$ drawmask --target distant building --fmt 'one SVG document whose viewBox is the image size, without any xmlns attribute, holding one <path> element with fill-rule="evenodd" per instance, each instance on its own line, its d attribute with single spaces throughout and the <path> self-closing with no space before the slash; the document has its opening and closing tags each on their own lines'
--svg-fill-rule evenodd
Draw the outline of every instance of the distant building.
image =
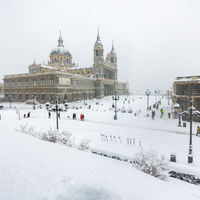
<svg viewBox="0 0 200 200">
<path fill-rule="evenodd" d="M 15 101 L 23 102 L 30 99 L 36 98 L 37 101 L 45 103 L 46 102 L 55 102 L 56 96 L 62 101 L 72 101 L 91 98 L 101 98 L 108 95 L 113 95 L 115 90 L 118 95 L 128 94 L 128 82 L 117 82 L 117 55 L 113 45 L 105 60 L 104 59 L 104 52 L 103 45 L 100 39 L 99 31 L 97 37 L 93 51 L 94 55 L 93 66 L 86 68 L 80 68 L 72 62 L 72 54 L 63 46 L 63 40 L 60 34 L 57 47 L 52 50 L 49 57 L 50 57 L 48 64 L 36 64 L 35 60 L 29 67 L 29 73 L 9 75 L 4 75 L 4 91 L 5 97 L 11 98 Z"/>
<path fill-rule="evenodd" d="M 190 100 L 189 102 L 190 96 L 193 100 L 193 104 L 195 108 L 196 107 L 197 110 L 200 110 L 200 76 L 187 76 L 183 77 L 177 77 L 173 84 L 174 90 L 174 92 L 173 101 L 179 104 L 182 110 L 185 110 L 190 107 Z"/>
<path fill-rule="evenodd" d="M 4 94 L 3 93 L 3 85 L 4 84 L 0 83 L 0 95 Z"/>
</svg>

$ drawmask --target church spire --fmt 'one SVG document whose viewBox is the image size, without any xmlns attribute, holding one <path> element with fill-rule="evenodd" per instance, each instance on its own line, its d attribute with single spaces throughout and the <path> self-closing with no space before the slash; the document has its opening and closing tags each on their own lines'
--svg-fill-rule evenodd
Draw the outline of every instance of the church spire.
<svg viewBox="0 0 200 200">
<path fill-rule="evenodd" d="M 111 53 L 115 53 L 114 42 L 112 39 L 112 46 Z"/>
<path fill-rule="evenodd" d="M 101 40 L 99 34 L 99 26 L 98 29 L 97 38 L 96 42 L 101 42 Z"/>
<path fill-rule="evenodd" d="M 58 41 L 58 45 L 56 46 L 60 47 L 64 47 L 63 42 L 61 35 L 61 29 L 60 31 L 60 35 Z"/>
</svg>

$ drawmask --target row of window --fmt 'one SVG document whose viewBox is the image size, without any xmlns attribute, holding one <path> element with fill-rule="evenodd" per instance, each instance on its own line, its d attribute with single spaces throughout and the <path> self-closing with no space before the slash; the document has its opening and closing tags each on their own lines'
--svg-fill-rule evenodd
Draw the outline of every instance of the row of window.
<svg viewBox="0 0 200 200">
<path fill-rule="evenodd" d="M 60 62 L 66 64 L 71 64 L 70 60 L 66 59 L 63 60 L 61 57 Z M 56 58 L 53 58 L 52 61 L 52 63 L 56 63 L 60 61 Z"/>
<path fill-rule="evenodd" d="M 54 81 L 53 79 L 49 80 L 46 80 L 42 79 L 38 81 L 34 80 L 30 81 L 27 80 L 23 81 L 5 81 L 4 85 L 6 86 L 4 87 L 17 86 L 29 86 L 44 85 L 54 85 Z"/>
<path fill-rule="evenodd" d="M 25 100 L 25 101 L 27 100 L 34 99 L 34 95 L 28 94 L 22 95 L 24 94 L 14 94 L 16 95 L 12 94 L 12 95 L 9 94 L 4 95 L 7 97 L 11 97 L 12 100 L 17 100 L 15 99 L 21 100 Z M 74 98 L 81 97 L 83 94 L 84 98 L 86 97 L 93 96 L 91 95 L 95 93 L 91 90 L 92 91 L 87 91 L 87 93 L 74 93 L 72 94 L 72 98 Z M 45 99 L 49 96 L 45 94 L 40 94 L 42 95 L 36 95 L 36 100 L 39 99 L 43 100 L 41 101 L 47 100 Z M 50 95 L 50 101 L 54 101 L 55 99 L 55 95 Z M 70 97 L 66 94 L 65 93 L 64 99 L 66 100 Z"/>
<path fill-rule="evenodd" d="M 78 73 L 74 72 L 74 74 L 83 75 L 85 74 L 90 75 L 91 73 L 89 70 L 87 73 L 83 71 L 84 72 L 79 73 L 81 72 L 76 72 Z"/>
<path fill-rule="evenodd" d="M 13 101 L 14 100 L 16 99 L 23 100 L 27 100 L 34 99 L 34 95 L 26 94 L 25 94 L 24 98 L 26 99 L 23 99 L 23 95 L 21 94 L 17 95 L 19 94 L 13 95 L 15 94 L 12 95 L 6 94 L 6 97 L 11 97 Z M 45 100 L 46 95 L 45 94 L 41 94 L 40 98 L 43 100 Z M 55 95 L 50 95 L 50 99 L 51 101 L 55 100 Z"/>
<path fill-rule="evenodd" d="M 74 80 L 73 83 L 74 86 L 87 86 L 94 87 L 95 85 L 94 81 L 80 81 L 76 80 L 78 81 Z"/>
</svg>

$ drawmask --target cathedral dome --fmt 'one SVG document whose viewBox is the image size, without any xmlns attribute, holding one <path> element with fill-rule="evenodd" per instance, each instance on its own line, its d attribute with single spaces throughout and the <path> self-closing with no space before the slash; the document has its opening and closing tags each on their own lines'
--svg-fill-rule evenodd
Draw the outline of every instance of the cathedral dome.
<svg viewBox="0 0 200 200">
<path fill-rule="evenodd" d="M 69 51 L 68 52 L 66 48 L 63 47 L 65 46 L 59 46 L 53 49 L 52 50 L 50 54 L 51 55 L 64 55 L 71 56 L 71 53 Z"/>
<path fill-rule="evenodd" d="M 61 31 L 60 34 L 58 41 L 58 44 L 56 48 L 52 49 L 51 54 L 50 52 L 51 57 L 53 55 L 60 55 L 71 56 L 71 53 L 68 51 L 67 50 L 65 47 L 64 49 L 63 40 L 61 36 Z"/>
</svg>

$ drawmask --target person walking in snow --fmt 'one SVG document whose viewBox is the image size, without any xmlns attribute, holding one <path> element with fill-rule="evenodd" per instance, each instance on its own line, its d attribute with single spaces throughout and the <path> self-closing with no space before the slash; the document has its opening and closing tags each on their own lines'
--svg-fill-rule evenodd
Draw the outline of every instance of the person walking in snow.
<svg viewBox="0 0 200 200">
<path fill-rule="evenodd" d="M 154 120 L 155 116 L 155 112 L 156 111 L 152 110 L 152 120 Z"/>
<path fill-rule="evenodd" d="M 161 119 L 164 115 L 164 109 L 162 107 L 160 111 L 161 113 Z"/>
<path fill-rule="evenodd" d="M 49 110 L 48 114 L 48 118 L 51 118 L 51 112 Z"/>
<path fill-rule="evenodd" d="M 198 125 L 197 127 L 197 131 L 196 135 L 197 137 L 200 133 L 200 127 Z"/>
<path fill-rule="evenodd" d="M 28 119 L 30 116 L 30 112 L 28 112 L 27 117 Z"/>
<path fill-rule="evenodd" d="M 74 121 L 76 118 L 76 114 L 74 112 L 72 117 Z"/>
</svg>

